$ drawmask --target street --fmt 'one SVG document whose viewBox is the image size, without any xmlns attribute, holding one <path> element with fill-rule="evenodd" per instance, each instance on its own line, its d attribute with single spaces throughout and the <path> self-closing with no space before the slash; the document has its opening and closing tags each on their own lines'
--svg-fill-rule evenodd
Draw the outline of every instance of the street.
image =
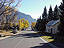
<svg viewBox="0 0 64 48">
<path fill-rule="evenodd" d="M 0 40 L 0 48 L 52 48 L 50 46 L 38 37 L 37 34 L 34 33 L 34 31 L 32 31 L 29 29 L 25 30 L 27 31 L 21 31 L 21 34 L 20 34 L 13 36 L 10 37 L 6 39 Z"/>
</svg>

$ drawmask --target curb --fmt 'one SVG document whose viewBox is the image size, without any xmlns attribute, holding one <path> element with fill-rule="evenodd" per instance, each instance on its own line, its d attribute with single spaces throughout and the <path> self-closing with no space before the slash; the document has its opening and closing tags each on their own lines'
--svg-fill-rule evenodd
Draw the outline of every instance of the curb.
<svg viewBox="0 0 64 48">
<path fill-rule="evenodd" d="M 58 47 L 50 43 L 43 39 L 44 38 L 39 37 L 40 39 L 46 43 L 48 43 L 50 47 L 51 46 L 53 48 L 58 48 Z M 39 36 L 38 33 L 37 36 Z M 36 33 L 35 31 L 34 33 Z"/>
<path fill-rule="evenodd" d="M 38 37 L 46 43 L 49 43 L 47 44 L 53 48 L 58 48 L 58 47 L 50 43 L 43 39 L 44 38 Z M 38 34 L 38 36 L 39 36 L 39 35 Z"/>
<path fill-rule="evenodd" d="M 10 37 L 12 36 L 8 36 L 0 38 L 0 40 L 2 40 Z"/>
</svg>

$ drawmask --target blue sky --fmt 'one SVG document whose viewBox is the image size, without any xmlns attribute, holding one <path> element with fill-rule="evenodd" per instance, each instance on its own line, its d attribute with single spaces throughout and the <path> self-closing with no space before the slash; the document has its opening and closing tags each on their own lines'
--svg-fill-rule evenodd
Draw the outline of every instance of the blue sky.
<svg viewBox="0 0 64 48">
<path fill-rule="evenodd" d="M 23 13 L 28 14 L 32 16 L 32 18 L 36 18 L 35 19 L 39 18 L 39 16 L 41 16 L 43 12 L 44 7 L 46 6 L 48 11 L 51 4 L 52 6 L 53 10 L 55 6 L 58 5 L 59 6 L 60 5 L 62 0 L 22 0 L 21 4 L 23 5 L 17 9 L 19 10 L 19 11 Z"/>
</svg>

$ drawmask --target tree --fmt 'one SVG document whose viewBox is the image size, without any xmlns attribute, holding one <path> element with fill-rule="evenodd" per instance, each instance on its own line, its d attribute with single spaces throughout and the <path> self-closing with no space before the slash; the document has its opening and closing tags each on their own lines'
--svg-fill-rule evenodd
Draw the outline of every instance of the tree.
<svg viewBox="0 0 64 48">
<path fill-rule="evenodd" d="M 27 19 L 26 21 L 24 17 L 23 19 L 19 19 L 17 24 L 18 24 L 20 30 L 25 28 L 25 29 L 29 27 L 29 23 Z"/>
<path fill-rule="evenodd" d="M 43 19 L 47 19 L 47 10 L 45 5 L 44 11 L 42 15 L 42 17 Z"/>
<path fill-rule="evenodd" d="M 39 21 L 39 19 L 37 19 L 36 26 L 35 27 L 38 32 Z"/>
<path fill-rule="evenodd" d="M 21 2 L 21 0 L 0 0 L 0 10 L 2 11 L 0 12 L 0 16 L 5 13 L 4 12 L 6 12 L 7 10 L 11 10 L 11 8 L 8 7 L 13 7 L 13 9 L 17 6 L 17 7 L 20 2 Z M 3 7 L 8 6 L 6 8 Z M 4 8 L 4 9 L 3 8 Z M 3 10 L 2 9 L 3 9 Z"/>
<path fill-rule="evenodd" d="M 14 11 L 17 6 L 18 8 L 18 6 L 21 1 L 22 0 L 0 0 L 0 19 L 1 17 L 0 22 L 2 26 L 5 22 L 7 27 L 7 24 L 9 27 L 8 22 L 9 24 L 11 20 L 11 23 L 14 19 L 15 20 L 16 14 L 16 12 Z M 15 22 L 15 21 L 14 21 L 14 22 Z"/>
<path fill-rule="evenodd" d="M 56 5 L 54 9 L 54 16 L 53 20 L 58 20 L 59 18 L 59 11 L 57 5 Z"/>
<path fill-rule="evenodd" d="M 41 31 L 45 32 L 47 22 L 46 19 L 42 19 L 41 22 L 41 28 L 42 30 Z"/>
<path fill-rule="evenodd" d="M 41 16 L 40 16 L 38 24 L 40 24 L 38 26 L 38 30 L 41 31 Z"/>
<path fill-rule="evenodd" d="M 14 11 L 15 7 L 17 7 L 21 1 L 22 0 L 0 0 L 0 15 L 3 19 L 4 16 L 6 16 L 6 22 L 7 20 L 7 16 L 11 16 L 10 13 L 12 13 Z M 2 22 L 3 22 L 3 21 L 2 20 Z"/>
<path fill-rule="evenodd" d="M 48 19 L 49 21 L 53 20 L 53 14 L 52 7 L 50 6 L 48 15 Z"/>
<path fill-rule="evenodd" d="M 39 31 L 43 31 L 44 32 L 46 27 L 47 26 L 45 26 L 48 21 L 47 10 L 45 5 L 45 7 L 42 15 L 42 20 L 40 15 L 40 17 L 37 21 L 36 25 L 36 29 Z"/>
<path fill-rule="evenodd" d="M 25 20 L 25 29 L 29 27 L 29 23 L 28 20 Z"/>
<path fill-rule="evenodd" d="M 42 15 L 41 24 L 41 31 L 43 31 L 44 32 L 46 27 L 47 26 L 45 26 L 48 21 L 48 18 L 46 6 L 45 5 L 44 11 Z"/>
<path fill-rule="evenodd" d="M 36 23 L 37 22 L 32 22 L 31 26 L 33 31 L 34 28 L 35 30 Z"/>
<path fill-rule="evenodd" d="M 24 26 L 22 19 L 19 19 L 18 22 L 19 30 L 20 30 L 25 27 Z"/>
<path fill-rule="evenodd" d="M 60 11 L 60 23 L 58 29 L 60 33 L 60 35 L 64 36 L 64 0 L 62 0 L 62 2 L 60 6 L 59 5 Z"/>
<path fill-rule="evenodd" d="M 39 19 L 37 19 L 37 22 L 35 27 L 37 31 L 41 31 L 41 15 Z"/>
</svg>

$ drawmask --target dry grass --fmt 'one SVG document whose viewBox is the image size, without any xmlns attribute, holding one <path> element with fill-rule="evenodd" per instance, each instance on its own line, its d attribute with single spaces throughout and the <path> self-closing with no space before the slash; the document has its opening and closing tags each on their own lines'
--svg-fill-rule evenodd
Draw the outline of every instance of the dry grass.
<svg viewBox="0 0 64 48">
<path fill-rule="evenodd" d="M 48 42 L 50 42 L 54 41 L 54 38 L 53 40 L 51 36 L 41 36 L 42 38 Z"/>
<path fill-rule="evenodd" d="M 55 40 L 56 39 L 52 39 L 52 36 L 49 36 L 48 33 L 44 33 L 38 32 L 33 32 L 37 34 L 41 34 L 43 35 L 39 36 L 48 42 L 51 42 Z"/>
<path fill-rule="evenodd" d="M 0 31 L 0 34 L 2 34 L 6 36 L 14 35 L 11 33 L 10 32 L 10 31 L 5 32 L 7 31 Z"/>
</svg>

